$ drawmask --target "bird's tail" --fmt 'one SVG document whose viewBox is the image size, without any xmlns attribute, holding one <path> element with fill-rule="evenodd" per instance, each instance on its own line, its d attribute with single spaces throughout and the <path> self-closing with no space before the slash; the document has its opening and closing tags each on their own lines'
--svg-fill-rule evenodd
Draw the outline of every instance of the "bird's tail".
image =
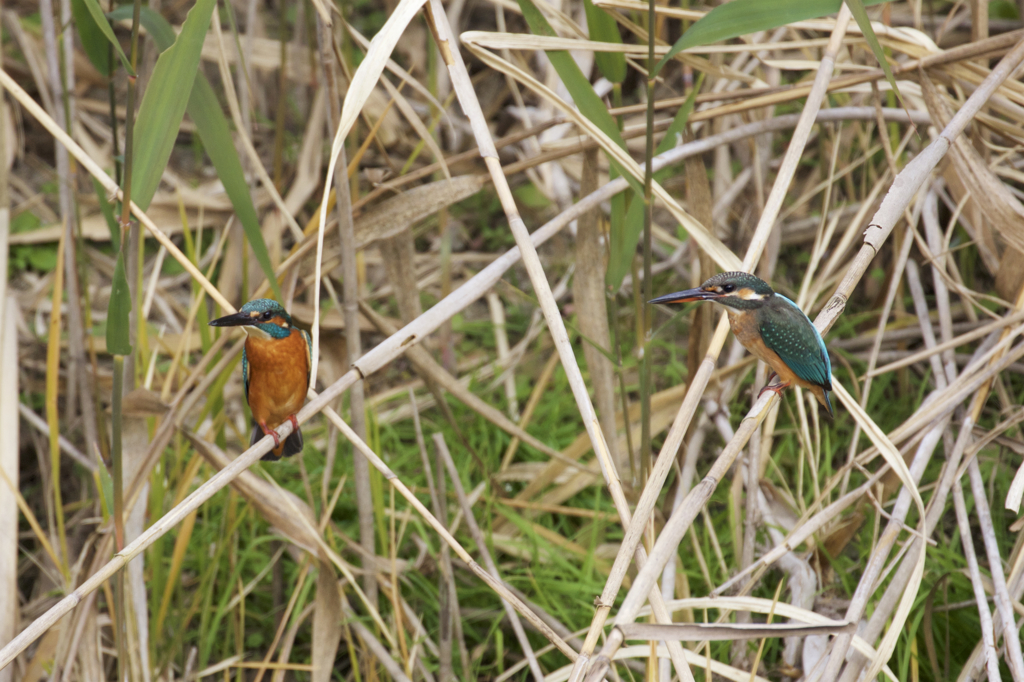
<svg viewBox="0 0 1024 682">
<path fill-rule="evenodd" d="M 829 391 L 819 387 L 819 391 L 815 391 L 816 397 L 823 406 L 827 409 L 830 419 L 834 419 L 834 411 L 829 398 Z"/>
<path fill-rule="evenodd" d="M 295 429 L 283 442 L 279 447 L 272 450 L 261 458 L 264 461 L 277 461 L 284 457 L 289 457 L 302 452 L 304 444 L 302 434 L 300 429 Z M 265 436 L 259 424 L 254 424 L 250 442 L 250 447 L 255 444 Z"/>
</svg>

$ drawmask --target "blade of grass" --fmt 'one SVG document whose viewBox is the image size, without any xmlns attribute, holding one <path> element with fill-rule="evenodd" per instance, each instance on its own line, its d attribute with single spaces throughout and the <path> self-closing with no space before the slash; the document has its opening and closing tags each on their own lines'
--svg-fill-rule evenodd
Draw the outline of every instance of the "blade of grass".
<svg viewBox="0 0 1024 682">
<path fill-rule="evenodd" d="M 123 50 L 109 22 L 96 0 L 72 0 L 72 10 L 75 21 L 86 52 L 94 66 L 105 76 L 111 75 L 107 55 L 107 46 L 111 47 L 116 53 L 129 77 L 136 77 L 135 72 Z M 106 39 L 106 45 L 102 45 L 97 40 L 98 36 Z"/>
<path fill-rule="evenodd" d="M 867 14 L 864 0 L 845 0 L 845 1 L 870 47 L 892 90 L 899 98 L 901 103 L 906 104 L 898 88 L 890 66 L 884 52 L 872 27 L 870 19 Z"/>
<path fill-rule="evenodd" d="M 657 75 L 663 67 L 681 51 L 688 48 L 726 40 L 739 36 L 768 30 L 791 23 L 824 16 L 837 12 L 843 4 L 842 0 L 776 0 L 772 2 L 761 0 L 734 0 L 714 8 L 694 24 L 675 42 L 670 50 L 655 67 L 653 75 Z M 865 5 L 879 4 L 885 0 L 866 0 Z"/>
<path fill-rule="evenodd" d="M 62 479 L 59 440 L 60 426 L 57 402 L 59 390 L 59 372 L 60 368 L 62 316 L 65 246 L 65 239 L 63 231 L 57 250 L 57 261 L 53 276 L 53 288 L 46 357 L 46 381 L 45 396 L 46 412 L 49 429 L 50 463 L 50 476 L 57 537 L 60 549 L 58 567 L 65 581 L 69 580 L 70 576 L 68 563 L 69 559 L 61 487 Z"/>
</svg>

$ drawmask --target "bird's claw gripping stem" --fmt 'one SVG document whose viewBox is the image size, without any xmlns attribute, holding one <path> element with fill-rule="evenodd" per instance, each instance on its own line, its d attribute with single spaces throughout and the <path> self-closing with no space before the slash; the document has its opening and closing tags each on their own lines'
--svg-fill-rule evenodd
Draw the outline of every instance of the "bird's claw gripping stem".
<svg viewBox="0 0 1024 682">
<path fill-rule="evenodd" d="M 275 449 L 277 449 L 281 444 L 280 438 L 276 431 L 268 428 L 265 422 L 260 422 L 260 426 L 264 434 L 272 436 L 275 442 Z"/>
<path fill-rule="evenodd" d="M 789 387 L 790 383 L 779 383 L 781 384 L 768 385 L 764 386 L 758 393 L 758 399 L 767 391 L 773 392 L 781 397 L 781 394 L 783 390 Z"/>
</svg>

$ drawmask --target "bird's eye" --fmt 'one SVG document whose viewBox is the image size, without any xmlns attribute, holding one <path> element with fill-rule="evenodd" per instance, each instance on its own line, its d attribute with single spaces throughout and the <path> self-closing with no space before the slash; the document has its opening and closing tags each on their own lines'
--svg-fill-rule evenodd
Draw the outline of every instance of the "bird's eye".
<svg viewBox="0 0 1024 682">
<path fill-rule="evenodd" d="M 722 292 L 725 293 L 730 293 L 734 291 L 736 287 L 732 284 L 726 284 L 721 287 Z"/>
<path fill-rule="evenodd" d="M 272 318 L 272 314 L 270 311 L 266 311 L 268 312 L 264 312 L 261 316 L 261 319 L 265 320 L 269 320 Z"/>
</svg>

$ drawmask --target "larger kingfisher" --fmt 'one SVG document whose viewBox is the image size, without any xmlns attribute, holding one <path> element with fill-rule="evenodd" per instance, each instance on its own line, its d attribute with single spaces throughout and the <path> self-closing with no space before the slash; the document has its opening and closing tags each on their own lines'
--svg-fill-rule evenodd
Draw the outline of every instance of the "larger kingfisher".
<svg viewBox="0 0 1024 682">
<path fill-rule="evenodd" d="M 243 305 L 239 312 L 211 321 L 208 325 L 218 327 L 241 326 L 247 336 L 242 357 L 243 378 L 246 398 L 252 414 L 254 425 L 250 441 L 250 447 L 267 434 L 274 438 L 275 448 L 261 459 L 272 461 L 299 453 L 303 450 L 303 438 L 295 415 L 302 407 L 309 387 L 312 345 L 308 332 L 294 327 L 290 316 L 280 304 L 270 299 L 256 299 Z M 286 421 L 290 421 L 295 429 L 282 443 L 275 429 Z"/>
<path fill-rule="evenodd" d="M 826 409 L 830 417 L 834 415 L 828 394 L 832 391 L 830 359 L 821 335 L 807 316 L 792 300 L 774 291 L 766 282 L 755 276 L 744 272 L 725 272 L 709 278 L 699 288 L 682 291 L 655 298 L 650 303 L 661 304 L 697 301 L 712 301 L 726 306 L 731 329 L 742 345 L 755 356 L 768 364 L 773 370 L 772 378 L 777 375 L 780 380 L 779 384 L 765 386 L 760 393 L 769 390 L 778 394 L 792 384 L 809 390 Z"/>
</svg>

